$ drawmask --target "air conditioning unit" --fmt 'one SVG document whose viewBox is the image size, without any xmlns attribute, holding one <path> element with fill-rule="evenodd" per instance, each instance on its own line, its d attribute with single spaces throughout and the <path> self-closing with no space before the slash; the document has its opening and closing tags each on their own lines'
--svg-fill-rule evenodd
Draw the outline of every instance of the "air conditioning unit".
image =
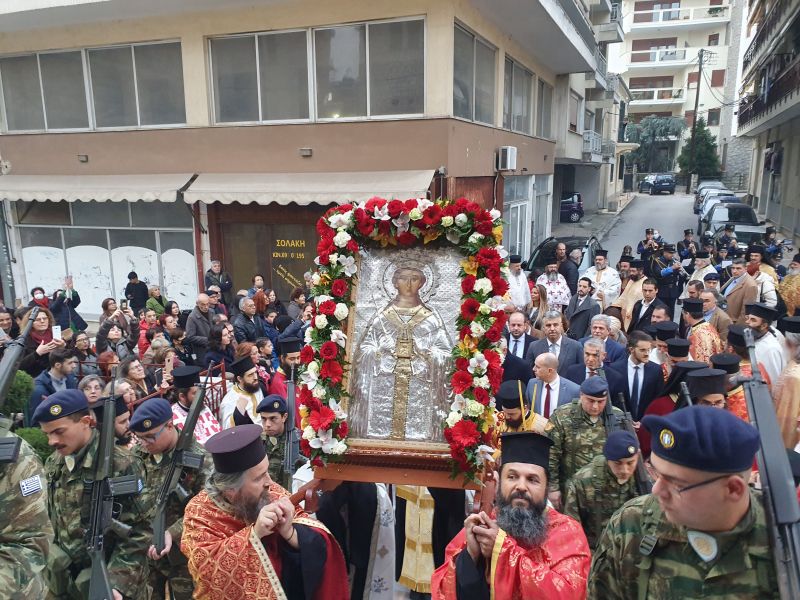
<svg viewBox="0 0 800 600">
<path fill-rule="evenodd" d="M 503 171 L 515 171 L 517 168 L 517 148 L 513 146 L 502 146 L 498 148 L 496 156 L 496 171 L 500 172 Z"/>
</svg>

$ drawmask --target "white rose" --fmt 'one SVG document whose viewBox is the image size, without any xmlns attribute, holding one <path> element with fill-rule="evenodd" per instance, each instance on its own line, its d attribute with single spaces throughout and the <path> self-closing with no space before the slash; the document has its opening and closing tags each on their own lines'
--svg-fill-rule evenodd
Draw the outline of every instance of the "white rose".
<svg viewBox="0 0 800 600">
<path fill-rule="evenodd" d="M 339 255 L 337 253 L 333 253 L 329 255 L 329 260 L 331 264 L 335 264 L 338 260 L 339 259 Z"/>
<path fill-rule="evenodd" d="M 351 239 L 351 236 L 345 231 L 340 231 L 334 236 L 333 241 L 336 246 L 340 248 L 344 248 Z"/>
<path fill-rule="evenodd" d="M 453 229 L 448 229 L 446 233 L 446 237 L 448 241 L 449 241 L 453 244 L 458 244 L 460 241 L 460 234 L 457 230 Z"/>
<path fill-rule="evenodd" d="M 413 208 L 409 213 L 409 218 L 412 220 L 418 220 L 422 218 L 422 211 L 418 208 Z"/>
<path fill-rule="evenodd" d="M 479 308 L 479 312 L 484 315 L 489 315 L 492 311 L 492 310 L 490 306 L 486 304 L 480 304 Z"/>
<path fill-rule="evenodd" d="M 306 367 L 306 372 L 316 375 L 318 375 L 320 369 L 319 364 L 315 361 L 310 362 Z"/>
<path fill-rule="evenodd" d="M 470 235 L 468 239 L 469 243 L 474 244 L 476 244 L 480 242 L 484 237 L 483 235 L 477 232 L 475 232 Z"/>
<path fill-rule="evenodd" d="M 318 399 L 323 399 L 325 396 L 326 392 L 324 387 L 320 386 L 315 386 L 312 390 L 312 396 Z"/>
<path fill-rule="evenodd" d="M 313 337 L 313 328 L 309 327 L 307 327 L 304 336 L 304 342 L 309 345 L 312 341 Z"/>
<path fill-rule="evenodd" d="M 453 217 L 448 215 L 449 216 L 446 216 L 442 217 L 441 222 L 443 227 L 449 227 L 453 225 L 454 221 Z"/>
<path fill-rule="evenodd" d="M 469 220 L 467 215 L 463 213 L 459 213 L 455 218 L 455 223 L 458 227 L 462 227 L 467 224 Z"/>
<path fill-rule="evenodd" d="M 328 321 L 326 315 L 322 314 L 316 316 L 314 322 L 315 328 L 319 329 L 323 329 L 328 326 Z"/>
<path fill-rule="evenodd" d="M 489 279 L 484 277 L 477 279 L 474 285 L 474 290 L 477 292 L 487 294 L 492 291 L 492 285 Z"/>
<path fill-rule="evenodd" d="M 320 295 L 315 297 L 314 296 L 314 300 L 317 305 L 319 305 L 328 300 L 332 300 L 331 296 L 324 295 Z"/>
<path fill-rule="evenodd" d="M 489 389 L 490 385 L 488 378 L 488 376 L 484 375 L 473 380 L 474 385 L 485 389 Z"/>
<path fill-rule="evenodd" d="M 309 425 L 304 428 L 302 436 L 305 440 L 309 441 L 315 438 L 316 437 L 316 433 L 314 429 Z"/>
<path fill-rule="evenodd" d="M 452 428 L 455 424 L 462 420 L 462 416 L 460 412 L 452 411 L 448 416 L 446 420 L 447 425 Z"/>
<path fill-rule="evenodd" d="M 484 405 L 474 400 L 469 399 L 467 402 L 466 411 L 468 415 L 472 417 L 476 417 L 482 415 L 485 409 Z"/>
<path fill-rule="evenodd" d="M 348 307 L 343 303 L 337 303 L 334 313 L 334 317 L 340 321 L 346 319 L 349 313 Z"/>
<path fill-rule="evenodd" d="M 480 337 L 484 334 L 486 330 L 483 326 L 476 322 L 472 322 L 470 325 L 471 334 L 475 337 Z"/>
</svg>

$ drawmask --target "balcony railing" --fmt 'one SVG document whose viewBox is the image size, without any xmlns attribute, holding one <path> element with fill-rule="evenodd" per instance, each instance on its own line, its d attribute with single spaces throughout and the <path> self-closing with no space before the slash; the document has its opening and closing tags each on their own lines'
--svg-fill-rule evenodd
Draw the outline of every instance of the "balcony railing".
<svg viewBox="0 0 800 600">
<path fill-rule="evenodd" d="M 747 69 L 759 52 L 769 40 L 771 36 L 778 26 L 783 20 L 788 10 L 792 4 L 791 0 L 777 0 L 762 22 L 750 45 L 745 52 L 743 59 L 743 71 Z"/>
<path fill-rule="evenodd" d="M 585 130 L 583 133 L 583 154 L 601 154 L 602 150 L 602 136 L 598 133 L 592 130 Z"/>
<path fill-rule="evenodd" d="M 622 11 L 620 3 L 612 3 L 612 6 L 610 18 L 610 22 L 615 22 L 621 24 L 623 19 L 622 16 Z"/>
<path fill-rule="evenodd" d="M 604 158 L 610 158 L 615 155 L 616 147 L 616 142 L 610 139 L 606 139 L 602 141 L 601 149 L 601 153 Z"/>
<path fill-rule="evenodd" d="M 680 21 L 693 21 L 703 19 L 728 19 L 730 16 L 730 5 L 716 5 L 711 6 L 688 8 L 674 8 L 640 11 L 634 11 L 633 16 L 633 24 L 658 23 Z"/>
<path fill-rule="evenodd" d="M 607 60 L 600 50 L 599 46 L 595 48 L 594 56 L 597 66 L 596 71 L 604 77 L 602 78 L 606 78 L 607 74 Z"/>
<path fill-rule="evenodd" d="M 750 122 L 759 118 L 764 115 L 783 100 L 787 95 L 800 90 L 800 61 L 797 61 L 782 73 L 769 88 L 766 94 L 749 97 L 740 103 L 738 114 L 738 125 L 740 129 Z"/>
<path fill-rule="evenodd" d="M 684 88 L 641 88 L 630 90 L 632 102 L 652 102 L 678 100 L 683 100 L 684 96 Z"/>
<path fill-rule="evenodd" d="M 666 49 L 639 50 L 630 52 L 631 58 L 631 62 L 636 64 L 643 63 L 669 64 L 690 61 L 694 60 L 701 48 L 668 48 Z"/>
</svg>

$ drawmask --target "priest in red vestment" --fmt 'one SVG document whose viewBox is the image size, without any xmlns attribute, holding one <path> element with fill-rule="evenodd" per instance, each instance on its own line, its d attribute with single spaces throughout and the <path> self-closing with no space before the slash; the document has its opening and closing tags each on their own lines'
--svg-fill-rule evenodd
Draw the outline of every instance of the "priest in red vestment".
<svg viewBox="0 0 800 600">
<path fill-rule="evenodd" d="M 550 600 L 584 599 L 591 558 L 588 543 L 581 527 L 576 521 L 547 506 L 548 464 L 551 439 L 533 432 L 519 432 L 503 434 L 499 484 L 495 508 L 490 515 L 483 512 L 468 516 L 461 532 L 451 541 L 446 550 L 445 563 L 434 572 L 431 585 L 432 600 L 519 600 L 531 598 L 546 598 Z"/>
<path fill-rule="evenodd" d="M 189 569 L 195 584 L 194 598 L 201 600 L 349 600 L 348 576 L 341 549 L 327 529 L 291 503 L 288 492 L 271 480 L 268 474 L 269 460 L 261 438 L 262 426 L 253 424 L 226 429 L 210 438 L 204 448 L 213 455 L 214 471 L 207 482 L 206 489 L 191 500 L 185 510 L 181 550 L 188 557 Z"/>
<path fill-rule="evenodd" d="M 287 382 L 292 374 L 296 374 L 296 368 L 300 360 L 300 352 L 304 342 L 298 338 L 288 337 L 278 341 L 280 366 L 271 379 L 268 390 L 268 394 L 276 394 L 286 399 L 288 394 Z M 295 410 L 296 426 L 300 428 L 300 415 L 299 410 Z M 299 402 L 295 404 L 299 407 Z"/>
</svg>

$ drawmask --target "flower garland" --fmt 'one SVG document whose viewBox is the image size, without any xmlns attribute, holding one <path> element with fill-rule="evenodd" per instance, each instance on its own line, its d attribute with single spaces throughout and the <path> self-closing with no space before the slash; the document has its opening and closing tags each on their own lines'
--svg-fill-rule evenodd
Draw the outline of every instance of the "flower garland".
<svg viewBox="0 0 800 600">
<path fill-rule="evenodd" d="M 460 313 L 456 320 L 460 338 L 452 353 L 456 366 L 450 380 L 454 399 L 444 423 L 444 435 L 449 445 L 454 475 L 462 474 L 473 480 L 491 451 L 495 409 L 493 398 L 502 380 L 502 357 L 498 344 L 506 321 L 502 296 L 508 291 L 506 252 L 501 246 L 502 228 L 499 210 L 487 211 L 467 199 L 430 201 L 425 199 L 391 200 L 373 198 L 365 202 L 332 207 L 317 223 L 316 230 L 320 237 L 317 248 L 317 271 L 312 277 L 315 315 L 305 334 L 305 345 L 302 350 L 298 399 L 302 430 L 301 451 L 310 458 L 313 466 L 324 466 L 328 460 L 341 456 L 347 450 L 348 418 L 339 402 L 347 393 L 344 377 L 347 338 L 345 322 L 352 308 L 351 293 L 357 271 L 356 259 L 360 246 L 371 245 L 408 247 L 418 243 L 456 246 L 464 255 L 460 271 L 462 295 Z"/>
</svg>

